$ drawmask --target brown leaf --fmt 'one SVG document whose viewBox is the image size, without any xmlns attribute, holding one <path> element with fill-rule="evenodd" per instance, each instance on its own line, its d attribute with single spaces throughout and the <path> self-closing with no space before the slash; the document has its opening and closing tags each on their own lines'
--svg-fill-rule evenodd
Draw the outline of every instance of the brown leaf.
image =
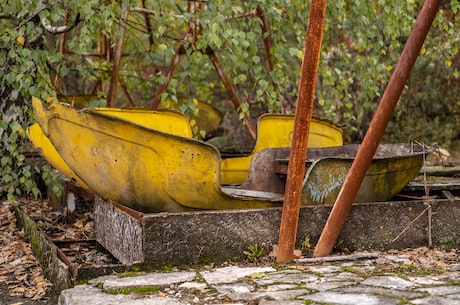
<svg viewBox="0 0 460 305">
<path fill-rule="evenodd" d="M 446 267 L 449 265 L 445 263 L 446 262 L 441 261 L 437 261 L 436 264 L 438 267 Z"/>
<path fill-rule="evenodd" d="M 11 289 L 10 289 L 12 293 L 21 293 L 21 294 L 25 292 L 27 290 L 24 287 L 18 286 L 16 287 L 15 287 Z"/>
<path fill-rule="evenodd" d="M 45 293 L 44 290 L 42 293 L 38 293 L 33 297 L 31 299 L 32 301 L 36 301 L 42 299 L 44 297 Z"/>
<path fill-rule="evenodd" d="M 402 263 L 407 266 L 413 265 L 414 262 L 411 260 L 406 260 Z"/>
<path fill-rule="evenodd" d="M 84 225 L 83 226 L 83 221 L 81 219 L 77 219 L 79 220 L 75 221 L 74 226 L 75 227 L 78 229 L 82 229 Z"/>
</svg>

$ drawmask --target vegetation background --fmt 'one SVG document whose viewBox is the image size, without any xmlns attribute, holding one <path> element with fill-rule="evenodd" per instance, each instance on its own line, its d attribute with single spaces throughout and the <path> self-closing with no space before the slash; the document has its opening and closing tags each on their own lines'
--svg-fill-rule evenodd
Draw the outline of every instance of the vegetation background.
<svg viewBox="0 0 460 305">
<path fill-rule="evenodd" d="M 31 96 L 36 96 L 48 101 L 56 100 L 58 96 L 93 95 L 90 105 L 153 107 L 157 105 L 175 107 L 189 116 L 198 114 L 197 101 L 207 101 L 229 116 L 237 116 L 248 128 L 262 112 L 292 113 L 295 108 L 298 80 L 310 2 L 302 0 L 226 0 L 204 1 L 169 0 L 124 0 L 120 1 L 98 0 L 7 0 L 0 3 L 0 25 L 3 30 L 0 36 L 0 196 L 11 198 L 23 194 L 41 195 L 37 182 L 53 183 L 55 177 L 52 168 L 46 164 L 37 165 L 28 162 L 24 130 L 34 121 L 30 107 Z M 398 1 L 394 0 L 356 1 L 337 0 L 328 2 L 315 102 L 315 114 L 347 128 L 345 142 L 360 142 L 365 132 L 423 3 L 419 0 Z M 384 142 L 401 142 L 413 140 L 428 143 L 437 142 L 446 148 L 459 137 L 460 71 L 460 1 L 445 0 L 426 41 L 385 135 Z M 198 138 L 210 137 L 194 126 L 194 132 Z"/>
</svg>

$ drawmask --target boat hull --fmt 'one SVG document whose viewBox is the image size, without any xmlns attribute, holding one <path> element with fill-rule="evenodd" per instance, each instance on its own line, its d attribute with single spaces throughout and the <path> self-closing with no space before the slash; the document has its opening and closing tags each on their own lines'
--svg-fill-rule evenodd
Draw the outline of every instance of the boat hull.
<svg viewBox="0 0 460 305">
<path fill-rule="evenodd" d="M 160 130 L 166 132 L 188 137 L 192 137 L 192 131 L 186 118 L 180 112 L 169 110 L 159 110 L 159 111 L 140 109 L 101 108 L 91 108 L 95 111 L 131 121 L 143 126 Z M 44 133 L 40 125 L 47 125 L 40 99 L 33 98 L 32 102 L 36 112 L 36 116 L 40 124 L 36 124 L 31 125 L 26 131 L 28 138 L 39 151 L 40 155 L 44 158 L 56 169 L 66 177 L 71 180 L 84 189 L 90 191 L 90 187 L 78 177 L 78 175 L 70 168 Z"/>
<path fill-rule="evenodd" d="M 258 123 L 256 144 L 253 151 L 250 155 L 242 157 L 233 157 L 222 160 L 221 173 L 221 184 L 240 184 L 245 182 L 248 177 L 248 173 L 251 161 L 254 155 L 262 149 L 271 148 L 290 148 L 292 141 L 292 136 L 294 128 L 294 115 L 265 114 L 260 117 Z M 312 118 L 309 133 L 308 147 L 312 148 L 331 147 L 343 145 L 343 130 L 327 121 L 315 118 Z"/>
<path fill-rule="evenodd" d="M 40 155 L 49 162 L 51 166 L 56 169 L 62 174 L 69 179 L 75 182 L 79 186 L 83 188 L 88 191 L 90 191 L 90 187 L 78 177 L 75 173 L 67 164 L 62 158 L 48 138 L 43 132 L 39 124 L 36 123 L 27 128 L 26 133 L 29 139 L 33 143 L 34 147 L 38 149 Z"/>
<path fill-rule="evenodd" d="M 288 162 L 289 148 L 274 148 L 262 149 L 253 156 L 247 182 L 237 187 L 222 187 L 220 183 L 220 155 L 215 147 L 188 137 L 179 136 L 143 126 L 115 116 L 89 109 L 78 111 L 60 104 L 54 104 L 45 110 L 41 104 L 34 103 L 34 109 L 43 132 L 69 167 L 94 193 L 107 200 L 111 200 L 143 212 L 182 211 L 201 209 L 246 209 L 282 206 L 285 180 L 279 170 L 281 162 Z M 393 196 L 418 174 L 423 162 L 423 150 L 420 146 L 400 145 L 380 145 L 358 195 L 357 202 L 385 201 Z M 333 204 L 358 148 L 355 144 L 336 147 L 309 149 L 306 175 L 303 186 L 302 205 Z"/>
<path fill-rule="evenodd" d="M 79 178 L 89 185 L 94 193 L 106 199 L 112 200 L 144 212 L 173 211 L 181 211 L 197 209 L 230 209 L 257 208 L 278 206 L 282 205 L 282 197 L 267 199 L 268 198 L 233 196 L 223 192 L 219 182 L 220 156 L 216 148 L 198 141 L 148 128 L 120 118 L 88 109 L 77 112 L 73 109 L 60 104 L 52 104 L 47 110 L 43 109 L 41 104 L 33 104 L 40 121 L 45 122 L 43 130 L 63 159 Z"/>
<path fill-rule="evenodd" d="M 367 202 L 380 202 L 389 200 L 402 190 L 406 185 L 418 175 L 423 165 L 423 156 L 424 150 L 420 145 L 402 144 L 386 144 L 380 145 L 376 153 L 367 172 L 354 202 L 358 203 Z M 344 147 L 331 150 L 324 149 L 318 154 L 322 157 L 312 162 L 307 171 L 302 190 L 302 204 L 315 205 L 330 205 L 334 204 L 356 155 L 359 145 L 347 145 Z"/>
</svg>

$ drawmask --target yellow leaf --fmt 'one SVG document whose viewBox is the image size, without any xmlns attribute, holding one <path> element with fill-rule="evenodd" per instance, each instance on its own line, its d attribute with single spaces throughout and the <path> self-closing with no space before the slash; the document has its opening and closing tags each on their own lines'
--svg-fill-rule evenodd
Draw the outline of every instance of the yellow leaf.
<svg viewBox="0 0 460 305">
<path fill-rule="evenodd" d="M 426 53 L 427 49 L 424 47 L 423 47 L 420 52 L 421 55 L 424 55 Z"/>
<path fill-rule="evenodd" d="M 194 127 L 196 125 L 196 121 L 193 119 L 191 119 L 190 122 L 191 127 Z"/>
<path fill-rule="evenodd" d="M 198 105 L 198 101 L 195 97 L 193 100 L 193 103 L 196 105 Z"/>
<path fill-rule="evenodd" d="M 452 61 L 447 61 L 447 66 L 451 67 L 450 66 L 452 65 Z"/>
<path fill-rule="evenodd" d="M 389 65 L 386 67 L 387 71 L 390 71 L 394 68 L 390 65 Z"/>
<path fill-rule="evenodd" d="M 171 102 L 169 101 L 165 104 L 165 108 L 168 109 L 171 107 Z"/>
<path fill-rule="evenodd" d="M 303 51 L 302 50 L 298 50 L 297 53 L 298 58 L 301 58 L 302 60 L 303 56 Z"/>
<path fill-rule="evenodd" d="M 22 36 L 18 36 L 17 39 L 16 39 L 19 44 L 24 45 L 25 41 L 25 38 Z"/>
<path fill-rule="evenodd" d="M 210 81 L 209 86 L 211 89 L 214 88 L 215 85 L 214 82 L 211 82 Z"/>
</svg>

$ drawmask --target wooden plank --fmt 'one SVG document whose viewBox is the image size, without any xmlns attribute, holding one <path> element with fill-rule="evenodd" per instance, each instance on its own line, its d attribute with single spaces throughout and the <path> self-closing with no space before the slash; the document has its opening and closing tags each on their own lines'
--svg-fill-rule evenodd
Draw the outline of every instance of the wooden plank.
<svg viewBox="0 0 460 305">
<path fill-rule="evenodd" d="M 422 169 L 421 174 L 425 173 L 430 176 L 452 177 L 460 177 L 460 166 L 427 166 Z"/>
<path fill-rule="evenodd" d="M 430 191 L 435 191 L 450 190 L 448 191 L 460 190 L 460 180 L 453 180 L 449 181 L 428 181 L 426 184 L 427 186 Z M 403 193 L 410 192 L 418 191 L 419 192 L 424 192 L 425 190 L 425 182 L 419 181 L 410 181 L 402 191 Z"/>
</svg>

